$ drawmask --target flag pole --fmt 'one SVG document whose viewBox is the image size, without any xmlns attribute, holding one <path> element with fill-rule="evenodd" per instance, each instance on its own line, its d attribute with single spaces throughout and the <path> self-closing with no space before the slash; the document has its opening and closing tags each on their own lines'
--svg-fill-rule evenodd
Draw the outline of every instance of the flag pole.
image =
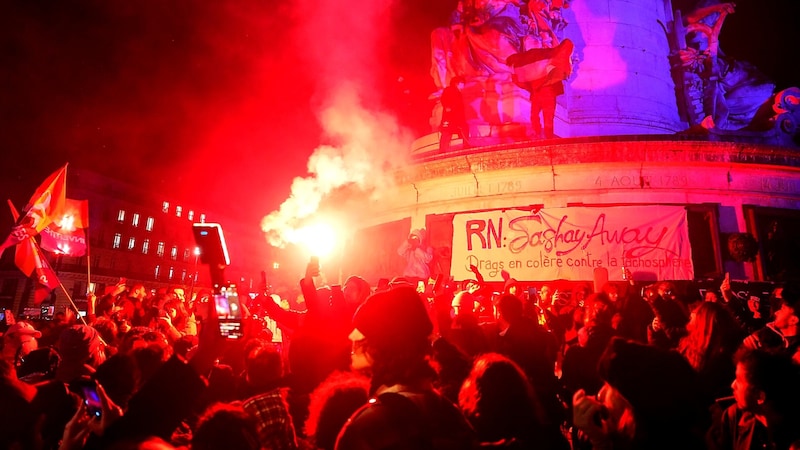
<svg viewBox="0 0 800 450">
<path fill-rule="evenodd" d="M 65 287 L 63 283 L 57 275 L 55 280 L 57 280 L 62 291 L 66 296 L 76 315 L 84 325 L 88 325 L 84 317 L 80 315 L 80 312 L 77 306 L 74 302 L 72 296 L 68 292 Z M 32 238 L 28 238 L 33 242 L 33 244 L 40 255 L 44 256 L 43 251 L 36 240 Z M 45 261 L 46 264 L 50 264 L 46 260 Z"/>
<path fill-rule="evenodd" d="M 85 234 L 86 246 L 87 270 L 87 294 L 90 285 L 91 287 L 91 263 L 90 248 L 89 227 L 87 226 L 84 230 Z M 92 290 L 92 294 L 94 294 L 94 290 Z"/>
</svg>

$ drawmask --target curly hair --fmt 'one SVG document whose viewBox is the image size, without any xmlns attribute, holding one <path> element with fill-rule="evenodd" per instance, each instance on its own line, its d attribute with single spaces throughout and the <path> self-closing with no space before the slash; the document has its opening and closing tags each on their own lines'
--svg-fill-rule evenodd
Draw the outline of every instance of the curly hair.
<svg viewBox="0 0 800 450">
<path fill-rule="evenodd" d="M 334 372 L 313 391 L 310 396 L 309 415 L 304 425 L 304 432 L 313 442 L 316 449 L 333 450 L 339 432 L 351 415 L 369 400 L 369 379 L 364 376 L 354 372 Z"/>
<path fill-rule="evenodd" d="M 473 365 L 472 371 L 464 382 L 458 398 L 459 407 L 478 434 L 481 441 L 492 442 L 503 439 L 518 438 L 530 432 L 533 427 L 545 422 L 544 412 L 537 400 L 532 386 L 521 368 L 509 358 L 496 353 L 489 353 L 480 356 Z"/>
</svg>

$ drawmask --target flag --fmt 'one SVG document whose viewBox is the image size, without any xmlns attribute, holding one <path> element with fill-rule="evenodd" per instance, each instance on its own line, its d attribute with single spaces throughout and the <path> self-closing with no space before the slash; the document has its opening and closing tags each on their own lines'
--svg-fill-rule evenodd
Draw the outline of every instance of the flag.
<svg viewBox="0 0 800 450">
<path fill-rule="evenodd" d="M 87 244 L 84 229 L 88 227 L 88 200 L 80 200 L 66 199 L 65 207 L 63 215 L 55 218 L 53 222 L 41 232 L 41 248 L 45 250 L 70 256 L 83 256 L 86 252 Z"/>
<path fill-rule="evenodd" d="M 52 290 L 59 286 L 59 280 L 50 266 L 41 250 L 36 244 L 33 237 L 28 237 L 17 245 L 15 257 L 15 263 L 20 270 L 28 277 L 33 276 L 35 282 L 34 305 L 37 306 L 49 295 Z"/>
<path fill-rule="evenodd" d="M 43 230 L 41 234 L 41 248 L 44 250 L 69 256 L 77 257 L 85 255 L 87 246 L 85 233 L 83 229 L 77 228 L 71 231 L 65 230 L 53 229 L 52 225 Z"/>
<path fill-rule="evenodd" d="M 15 263 L 20 270 L 28 277 L 35 275 L 34 280 L 35 284 L 34 299 L 34 305 L 39 306 L 49 295 L 51 291 L 60 285 L 60 283 L 55 273 L 50 266 L 41 250 L 32 236 L 28 236 L 16 245 L 15 259 Z M 9 201 L 13 216 L 16 221 L 20 215 Z"/>
<path fill-rule="evenodd" d="M 40 232 L 57 218 L 63 214 L 66 202 L 66 191 L 67 165 L 66 165 L 49 176 L 36 190 L 26 206 L 22 211 L 22 218 L 17 222 L 25 228 L 30 236 L 34 236 Z"/>
<path fill-rule="evenodd" d="M 541 85 L 553 83 L 566 79 L 572 73 L 572 63 L 571 58 L 575 45 L 568 39 L 564 39 L 558 46 L 551 48 L 535 48 L 509 56 L 507 63 L 513 67 L 517 81 L 523 83 L 531 83 L 535 85 Z M 549 75 L 552 80 L 545 80 Z M 553 78 L 554 73 L 559 75 Z"/>
<path fill-rule="evenodd" d="M 35 272 L 34 306 L 38 306 L 48 297 L 52 291 L 60 285 L 58 278 L 44 257 L 39 248 L 32 243 L 33 238 L 29 238 L 28 242 L 32 245 L 36 263 Z"/>
</svg>

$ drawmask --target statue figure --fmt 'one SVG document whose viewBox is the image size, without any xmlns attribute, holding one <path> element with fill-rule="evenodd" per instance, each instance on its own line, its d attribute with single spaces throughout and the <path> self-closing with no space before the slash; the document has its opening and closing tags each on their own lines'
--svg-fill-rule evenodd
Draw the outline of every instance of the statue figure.
<svg viewBox="0 0 800 450">
<path fill-rule="evenodd" d="M 725 56 L 719 45 L 719 36 L 725 18 L 735 10 L 734 3 L 718 3 L 700 8 L 687 15 L 685 28 L 679 26 L 678 44 L 682 46 L 677 52 L 680 69 L 684 78 L 684 93 L 690 106 L 694 99 L 700 97 L 701 103 L 695 102 L 693 107 L 688 108 L 688 120 L 691 125 L 702 125 L 705 129 L 738 130 L 749 126 L 757 111 L 771 96 L 775 86 L 768 80 L 753 66 L 747 62 L 735 61 Z M 676 14 L 676 21 L 680 20 L 680 14 Z"/>
<path fill-rule="evenodd" d="M 534 139 L 551 139 L 555 137 L 554 130 L 554 120 L 556 104 L 556 97 L 564 93 L 563 82 L 570 76 L 572 69 L 571 60 L 574 44 L 567 38 L 554 48 L 535 48 L 510 56 L 507 63 L 515 68 L 514 81 L 521 87 L 530 92 L 531 110 L 531 125 Z"/>
<path fill-rule="evenodd" d="M 436 29 L 431 34 L 432 56 L 431 74 L 438 91 L 430 96 L 431 100 L 438 100 L 452 78 L 459 76 L 464 77 L 467 87 L 463 93 L 467 111 L 467 121 L 475 125 L 503 125 L 512 122 L 526 124 L 529 119 L 524 115 L 515 115 L 516 107 L 512 106 L 528 97 L 527 91 L 516 84 L 513 77 L 515 69 L 507 63 L 510 56 L 535 48 L 552 48 L 559 44 L 560 40 L 557 35 L 566 25 L 560 10 L 568 5 L 566 0 L 460 0 L 451 17 L 450 26 Z M 437 103 L 430 125 L 437 127 L 441 121 L 436 115 L 441 113 L 441 105 Z"/>
</svg>

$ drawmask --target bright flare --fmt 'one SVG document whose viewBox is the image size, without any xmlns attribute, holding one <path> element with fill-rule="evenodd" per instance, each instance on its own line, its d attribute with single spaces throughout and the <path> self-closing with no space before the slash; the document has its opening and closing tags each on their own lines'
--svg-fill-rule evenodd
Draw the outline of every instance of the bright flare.
<svg viewBox="0 0 800 450">
<path fill-rule="evenodd" d="M 62 230 L 67 231 L 71 231 L 69 232 L 75 231 L 76 227 L 75 226 L 75 218 L 73 214 L 65 214 L 57 224 Z"/>
<path fill-rule="evenodd" d="M 331 254 L 336 244 L 336 234 L 334 230 L 330 225 L 321 223 L 316 223 L 294 230 L 290 234 L 289 241 L 306 247 L 310 254 L 321 257 L 325 257 Z"/>
</svg>

